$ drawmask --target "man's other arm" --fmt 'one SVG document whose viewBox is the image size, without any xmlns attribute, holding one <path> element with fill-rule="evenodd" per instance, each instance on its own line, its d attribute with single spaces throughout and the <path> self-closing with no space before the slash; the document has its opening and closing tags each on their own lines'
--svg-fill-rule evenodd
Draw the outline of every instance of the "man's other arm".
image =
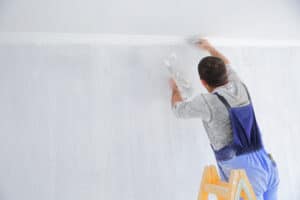
<svg viewBox="0 0 300 200">
<path fill-rule="evenodd" d="M 171 104 L 173 112 L 177 118 L 200 118 L 205 121 L 209 121 L 211 117 L 211 114 L 206 101 L 202 94 L 193 98 L 188 100 L 184 100 L 181 95 L 179 90 L 174 80 L 172 79 L 170 80 L 170 84 L 172 91 Z"/>
<path fill-rule="evenodd" d="M 183 99 L 177 86 L 175 81 L 172 79 L 170 79 L 170 86 L 172 90 L 172 92 L 171 103 L 172 107 L 177 103 L 183 101 Z"/>
</svg>

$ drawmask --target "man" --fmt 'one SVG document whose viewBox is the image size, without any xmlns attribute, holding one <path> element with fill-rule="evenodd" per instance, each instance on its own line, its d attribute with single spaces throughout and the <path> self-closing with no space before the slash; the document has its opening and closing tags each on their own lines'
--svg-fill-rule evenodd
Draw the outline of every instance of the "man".
<svg viewBox="0 0 300 200">
<path fill-rule="evenodd" d="M 201 83 L 206 88 L 209 93 L 205 94 L 201 94 L 189 100 L 183 100 L 174 80 L 170 79 L 170 85 L 172 89 L 172 108 L 176 116 L 180 118 L 201 118 L 214 152 L 222 179 L 228 181 L 231 169 L 245 169 L 245 170 L 255 192 L 258 200 L 276 200 L 279 181 L 277 168 L 275 163 L 264 149 L 259 128 L 256 121 L 254 112 L 248 90 L 231 67 L 228 59 L 219 52 L 206 40 L 200 40 L 199 47 L 204 50 L 208 51 L 211 55 L 204 58 L 199 62 L 198 69 Z"/>
</svg>

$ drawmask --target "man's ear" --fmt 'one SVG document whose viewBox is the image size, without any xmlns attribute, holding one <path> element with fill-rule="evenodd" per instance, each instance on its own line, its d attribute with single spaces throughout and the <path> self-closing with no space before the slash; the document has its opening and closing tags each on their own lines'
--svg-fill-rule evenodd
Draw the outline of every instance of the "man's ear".
<svg viewBox="0 0 300 200">
<path fill-rule="evenodd" d="M 200 80 L 203 86 L 207 86 L 207 82 L 205 80 L 201 79 Z"/>
</svg>

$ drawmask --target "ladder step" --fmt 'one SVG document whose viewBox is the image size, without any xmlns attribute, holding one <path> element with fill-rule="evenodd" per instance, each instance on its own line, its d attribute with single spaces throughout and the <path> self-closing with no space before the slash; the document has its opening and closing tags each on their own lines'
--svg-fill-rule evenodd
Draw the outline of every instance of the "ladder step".
<svg viewBox="0 0 300 200">
<path fill-rule="evenodd" d="M 221 196 L 224 197 L 228 196 L 229 190 L 230 192 L 229 187 L 225 186 L 226 187 L 222 186 L 213 184 L 206 184 L 204 187 L 205 191 L 209 193 L 213 193 L 217 195 L 217 196 Z"/>
</svg>

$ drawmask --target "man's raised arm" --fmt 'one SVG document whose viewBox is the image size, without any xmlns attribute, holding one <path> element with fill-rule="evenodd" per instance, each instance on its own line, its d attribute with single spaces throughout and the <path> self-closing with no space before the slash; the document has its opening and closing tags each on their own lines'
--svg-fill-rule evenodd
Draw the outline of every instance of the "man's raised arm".
<svg viewBox="0 0 300 200">
<path fill-rule="evenodd" d="M 199 47 L 204 50 L 208 51 L 211 55 L 219 58 L 227 65 L 228 64 L 230 64 L 229 60 L 221 53 L 215 48 L 206 40 L 204 39 L 200 39 L 200 41 L 198 43 Z"/>
</svg>

